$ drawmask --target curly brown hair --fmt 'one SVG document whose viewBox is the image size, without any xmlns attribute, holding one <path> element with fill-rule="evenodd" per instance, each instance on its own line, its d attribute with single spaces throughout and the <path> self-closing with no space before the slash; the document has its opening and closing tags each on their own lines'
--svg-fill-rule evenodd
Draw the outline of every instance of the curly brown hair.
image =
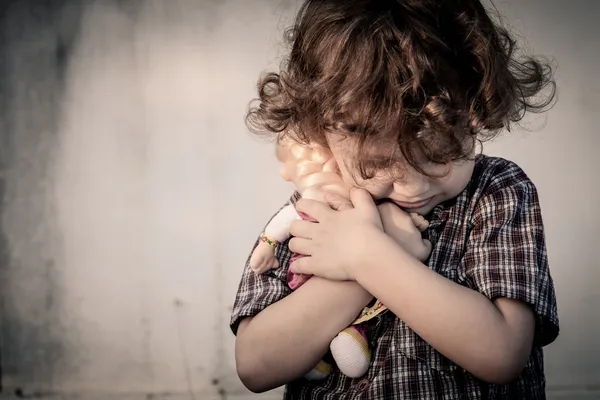
<svg viewBox="0 0 600 400">
<path fill-rule="evenodd" d="M 396 156 L 400 150 L 404 162 L 419 172 L 426 174 L 420 165 L 424 161 L 442 164 L 468 158 L 476 142 L 492 138 L 531 111 L 541 112 L 551 104 L 555 94 L 551 65 L 533 57 L 516 58 L 516 41 L 499 22 L 494 22 L 479 0 L 307 0 L 301 8 L 294 25 L 285 35 L 292 51 L 278 73 L 267 73 L 260 78 L 258 85 L 259 97 L 248 111 L 246 122 L 251 132 L 292 138 L 301 143 L 316 143 L 327 146 L 327 133 L 334 132 L 357 140 L 356 166 L 365 180 L 373 177 L 375 171 L 388 168 L 399 161 Z M 544 89 L 550 89 L 546 96 L 538 97 Z"/>
</svg>

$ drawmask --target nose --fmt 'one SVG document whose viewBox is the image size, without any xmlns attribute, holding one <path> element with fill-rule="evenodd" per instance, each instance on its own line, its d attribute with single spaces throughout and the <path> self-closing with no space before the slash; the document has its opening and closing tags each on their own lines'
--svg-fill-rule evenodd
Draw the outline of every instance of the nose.
<svg viewBox="0 0 600 400">
<path fill-rule="evenodd" d="M 416 175 L 408 176 L 404 179 L 400 181 L 394 181 L 393 186 L 394 192 L 402 196 L 405 201 L 416 201 L 423 200 L 427 196 L 431 188 L 431 181 L 427 176 Z"/>
</svg>

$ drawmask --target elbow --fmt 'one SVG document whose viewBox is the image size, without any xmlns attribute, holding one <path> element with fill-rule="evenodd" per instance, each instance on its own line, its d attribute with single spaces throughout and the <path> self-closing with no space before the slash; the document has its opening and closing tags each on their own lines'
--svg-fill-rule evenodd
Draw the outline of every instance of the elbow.
<svg viewBox="0 0 600 400">
<path fill-rule="evenodd" d="M 255 362 L 253 363 L 249 354 L 241 348 L 239 336 L 235 347 L 235 356 L 236 370 L 238 377 L 244 386 L 250 391 L 254 393 L 262 393 L 268 390 L 261 383 L 258 378 L 260 375 L 257 370 Z"/>
<path fill-rule="evenodd" d="M 257 368 L 255 363 L 251 362 L 250 360 L 243 362 L 236 357 L 236 371 L 239 379 L 246 388 L 253 393 L 258 394 L 272 390 L 280 386 L 280 385 L 275 382 L 271 379 L 269 379 L 269 374 L 266 374 L 263 369 Z"/>
<path fill-rule="evenodd" d="M 253 346 L 249 345 L 247 342 L 247 328 L 252 318 L 250 317 L 240 321 L 235 342 L 235 358 L 236 370 L 238 377 L 243 385 L 250 391 L 254 393 L 262 393 L 268 390 L 259 380 L 260 374 L 255 361 L 253 361 L 253 356 L 251 350 Z"/>
<path fill-rule="evenodd" d="M 242 383 L 247 389 L 253 393 L 258 394 L 263 393 L 271 389 L 258 379 L 255 373 L 254 375 L 251 370 L 245 367 L 242 367 L 238 361 L 237 366 L 237 374 L 239 378 Z"/>
<path fill-rule="evenodd" d="M 500 385 L 506 385 L 512 383 L 519 378 L 525 368 L 532 353 L 535 328 L 535 318 L 532 310 L 523 304 L 515 300 L 503 299 L 498 299 L 495 303 L 503 317 L 504 322 L 503 329 L 498 329 L 499 336 L 493 341 L 497 344 L 489 354 L 486 365 L 488 373 L 481 378 L 489 383 Z"/>
<path fill-rule="evenodd" d="M 487 367 L 483 368 L 480 374 L 477 374 L 480 379 L 490 384 L 501 385 L 506 385 L 511 383 L 518 379 L 526 365 L 528 357 L 524 357 L 520 354 L 513 352 L 506 352 L 501 356 L 497 356 L 492 360 L 487 363 Z"/>
<path fill-rule="evenodd" d="M 260 367 L 261 363 L 252 352 L 250 348 L 245 347 L 239 344 L 239 338 L 236 342 L 235 356 L 236 370 L 238 377 L 244 386 L 250 391 L 257 394 L 263 393 L 276 388 L 278 386 L 269 381 L 270 374 L 265 373 L 263 368 Z"/>
<path fill-rule="evenodd" d="M 480 379 L 490 384 L 499 385 L 506 385 L 511 383 L 515 381 L 520 375 L 524 367 L 519 368 L 512 366 L 510 367 L 498 366 L 490 371 L 480 376 Z"/>
</svg>

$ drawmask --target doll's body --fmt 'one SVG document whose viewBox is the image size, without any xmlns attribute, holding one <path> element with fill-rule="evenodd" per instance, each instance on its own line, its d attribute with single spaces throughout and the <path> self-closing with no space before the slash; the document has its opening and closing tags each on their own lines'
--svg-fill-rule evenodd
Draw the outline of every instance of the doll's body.
<svg viewBox="0 0 600 400">
<path fill-rule="evenodd" d="M 277 144 L 277 158 L 284 163 L 281 169 L 281 175 L 285 180 L 293 183 L 297 191 L 304 198 L 326 202 L 332 207 L 338 209 L 352 207 L 349 197 L 349 188 L 344 182 L 338 172 L 336 163 L 331 153 L 326 148 L 317 145 L 309 146 L 300 145 L 288 139 Z M 261 241 L 251 256 L 250 265 L 255 273 L 264 273 L 270 269 L 278 267 L 278 262 L 274 257 L 276 244 L 286 241 L 290 236 L 290 225 L 295 220 L 308 217 L 296 212 L 294 204 L 289 204 L 279 211 L 267 225 L 261 237 Z M 324 200 L 327 195 L 329 201 Z M 295 259 L 301 255 L 294 255 Z"/>
<path fill-rule="evenodd" d="M 352 207 L 349 194 L 350 188 L 345 184 L 338 171 L 336 162 L 328 149 L 317 145 L 305 146 L 288 140 L 278 143 L 277 153 L 279 160 L 284 163 L 281 174 L 284 179 L 293 183 L 301 197 L 326 202 L 333 208 L 340 210 Z M 346 375 L 353 378 L 361 377 L 369 367 L 371 355 L 363 325 L 371 319 L 388 310 L 381 302 L 377 301 L 370 307 L 366 307 L 352 324 L 341 332 L 331 341 L 330 352 L 339 370 Z M 280 267 L 275 255 L 276 246 L 290 238 L 290 225 L 294 220 L 303 219 L 311 220 L 308 216 L 295 210 L 295 204 L 289 204 L 279 211 L 265 228 L 260 241 L 251 256 L 249 265 L 258 274 Z M 308 379 L 323 379 L 331 372 L 331 364 L 322 361 L 305 376 Z M 288 270 L 287 279 L 290 289 L 295 290 L 310 279 L 310 275 L 296 274 Z M 427 223 L 421 216 L 413 215 L 414 223 L 422 230 L 427 227 Z M 304 255 L 294 253 L 290 262 Z"/>
</svg>

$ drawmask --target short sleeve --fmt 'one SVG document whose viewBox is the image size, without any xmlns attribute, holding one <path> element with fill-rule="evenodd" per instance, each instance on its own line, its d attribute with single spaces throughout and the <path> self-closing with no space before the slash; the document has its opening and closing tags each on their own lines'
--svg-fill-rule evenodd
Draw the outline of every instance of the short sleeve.
<svg viewBox="0 0 600 400">
<path fill-rule="evenodd" d="M 558 335 L 559 325 L 554 287 L 549 268 L 542 217 L 536 188 L 531 181 L 526 180 L 497 190 L 481 198 L 473 214 L 472 227 L 463 261 L 465 266 L 468 281 L 475 289 L 490 299 L 507 298 L 523 301 L 531 306 L 536 316 L 536 327 L 534 341 L 536 347 L 544 346 L 554 341 Z"/>
<path fill-rule="evenodd" d="M 289 262 L 292 254 L 286 242 L 282 243 L 277 247 L 276 256 L 280 267 L 259 275 L 255 274 L 249 266 L 250 256 L 259 243 L 258 237 L 247 259 L 236 295 L 232 312 L 230 323 L 230 327 L 233 333 L 236 334 L 240 321 L 245 318 L 254 316 L 270 305 L 280 300 L 290 294 L 291 290 L 287 284 L 287 270 L 289 266 Z M 296 193 L 279 211 L 297 199 Z M 270 222 L 276 214 L 274 214 L 269 221 Z"/>
</svg>

